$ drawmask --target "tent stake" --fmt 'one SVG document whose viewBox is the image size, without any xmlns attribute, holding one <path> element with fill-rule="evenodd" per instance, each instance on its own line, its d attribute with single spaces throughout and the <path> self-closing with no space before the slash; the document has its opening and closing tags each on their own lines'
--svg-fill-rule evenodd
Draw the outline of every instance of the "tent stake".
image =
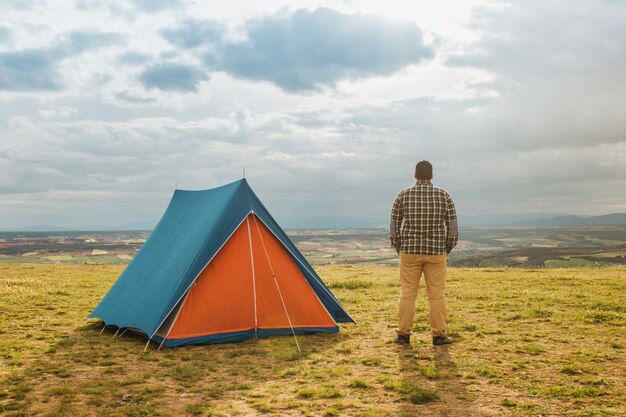
<svg viewBox="0 0 626 417">
<path fill-rule="evenodd" d="M 160 351 L 166 339 L 167 338 L 163 338 L 163 339 L 157 350 L 158 351 Z"/>
</svg>

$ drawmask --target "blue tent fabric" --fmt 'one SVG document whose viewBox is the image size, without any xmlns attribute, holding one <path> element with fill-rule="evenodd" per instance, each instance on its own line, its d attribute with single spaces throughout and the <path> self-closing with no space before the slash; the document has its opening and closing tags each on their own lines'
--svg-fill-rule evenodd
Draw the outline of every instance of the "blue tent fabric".
<svg viewBox="0 0 626 417">
<path fill-rule="evenodd" d="M 322 303 L 337 323 L 354 322 L 286 234 L 272 217 L 244 179 L 220 187 L 199 191 L 176 190 L 162 218 L 146 242 L 100 303 L 89 316 L 100 318 L 108 326 L 137 329 L 152 338 L 197 277 L 246 217 L 253 212 L 284 245 Z"/>
</svg>

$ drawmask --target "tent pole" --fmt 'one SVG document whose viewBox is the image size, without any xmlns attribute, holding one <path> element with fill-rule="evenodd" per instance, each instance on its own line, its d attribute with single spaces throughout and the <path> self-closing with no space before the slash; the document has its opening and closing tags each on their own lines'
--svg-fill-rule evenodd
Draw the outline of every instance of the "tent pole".
<svg viewBox="0 0 626 417">
<path fill-rule="evenodd" d="M 129 328 L 125 328 L 123 332 L 120 334 L 120 338 L 125 334 L 128 329 Z"/>
<path fill-rule="evenodd" d="M 273 267 L 266 248 L 263 237 L 260 231 L 258 224 L 256 220 L 256 216 L 253 216 L 258 234 L 261 240 L 264 251 L 277 289 L 285 312 L 288 320 L 289 325 L 296 343 L 297 348 L 300 354 L 302 352 L 297 338 L 285 303 L 273 269 Z"/>
<path fill-rule="evenodd" d="M 188 290 L 183 299 L 181 305 L 178 309 L 174 318 L 172 322 L 163 339 L 157 350 L 160 351 L 165 341 L 169 336 L 178 318 L 186 301 L 188 296 L 189 296 L 190 290 Z M 156 334 L 160 328 L 160 326 L 155 333 Z"/>
<path fill-rule="evenodd" d="M 250 253 L 252 268 L 253 293 L 254 308 L 255 338 L 258 338 L 258 320 L 257 309 L 256 288 L 256 284 L 254 268 L 254 259 L 252 246 L 250 226 L 249 217 L 246 220 L 248 231 L 249 242 L 250 248 Z"/>
<path fill-rule="evenodd" d="M 119 332 L 120 328 L 119 327 L 115 333 L 112 338 L 114 339 Z"/>
<path fill-rule="evenodd" d="M 105 324 L 99 334 L 101 335 L 104 331 L 106 328 L 106 324 Z"/>
<path fill-rule="evenodd" d="M 149 338 L 145 346 L 143 353 L 146 353 L 148 349 L 150 343 L 150 339 Z"/>
</svg>

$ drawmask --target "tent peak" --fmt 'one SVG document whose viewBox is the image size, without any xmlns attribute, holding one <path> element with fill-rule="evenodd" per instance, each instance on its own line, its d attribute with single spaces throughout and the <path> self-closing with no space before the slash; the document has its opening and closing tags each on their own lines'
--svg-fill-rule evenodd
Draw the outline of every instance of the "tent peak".
<svg viewBox="0 0 626 417">
<path fill-rule="evenodd" d="M 176 188 L 175 193 L 183 192 L 186 193 L 197 193 L 213 191 L 222 190 L 230 188 L 234 188 L 240 185 L 245 184 L 249 189 L 250 187 L 246 179 L 243 178 L 224 185 L 212 188 L 204 189 L 184 189 Z"/>
</svg>

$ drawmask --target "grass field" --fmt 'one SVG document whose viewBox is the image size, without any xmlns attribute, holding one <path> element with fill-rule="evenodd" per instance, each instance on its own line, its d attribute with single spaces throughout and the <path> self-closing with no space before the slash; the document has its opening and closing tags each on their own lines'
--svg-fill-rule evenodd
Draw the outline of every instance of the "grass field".
<svg viewBox="0 0 626 417">
<path fill-rule="evenodd" d="M 449 331 L 458 342 L 448 347 L 432 347 L 427 330 L 424 290 L 418 300 L 415 335 L 409 348 L 391 344 L 396 323 L 396 301 L 400 290 L 393 267 L 337 265 L 316 268 L 359 325 L 343 325 L 339 334 L 299 337 L 304 353 L 298 354 L 292 337 L 275 337 L 235 344 L 192 347 L 156 351 L 154 345 L 144 354 L 144 340 L 128 334 L 114 338 L 111 330 L 100 333 L 101 325 L 83 318 L 94 308 L 122 270 L 123 266 L 0 264 L 0 414 L 11 416 L 182 416 L 455 416 L 510 415 L 625 416 L 626 412 L 626 268 L 589 269 L 450 269 L 448 289 Z"/>
</svg>

